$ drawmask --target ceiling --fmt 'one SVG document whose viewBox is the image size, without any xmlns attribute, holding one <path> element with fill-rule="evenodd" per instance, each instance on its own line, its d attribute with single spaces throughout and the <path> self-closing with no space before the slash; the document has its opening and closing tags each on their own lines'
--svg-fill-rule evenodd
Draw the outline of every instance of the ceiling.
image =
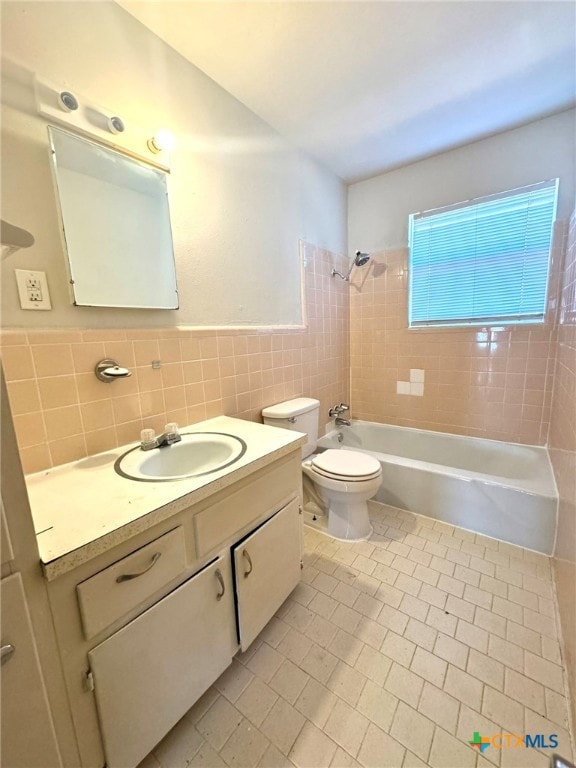
<svg viewBox="0 0 576 768">
<path fill-rule="evenodd" d="M 302 2 L 244 2 L 169 0 L 117 0 L 122 7 L 286 137 L 307 151 L 348 182 L 371 176 L 568 108 L 576 104 L 576 6 L 573 2 L 496 0 L 365 2 L 348 1 Z"/>
</svg>

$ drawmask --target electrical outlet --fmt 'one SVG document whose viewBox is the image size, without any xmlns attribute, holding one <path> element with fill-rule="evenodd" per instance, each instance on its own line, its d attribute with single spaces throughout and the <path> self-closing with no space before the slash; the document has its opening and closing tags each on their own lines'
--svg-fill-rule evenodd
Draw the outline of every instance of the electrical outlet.
<svg viewBox="0 0 576 768">
<path fill-rule="evenodd" d="M 15 273 L 20 301 L 21 308 L 27 310 L 52 310 L 46 275 L 45 272 L 15 269 Z"/>
</svg>

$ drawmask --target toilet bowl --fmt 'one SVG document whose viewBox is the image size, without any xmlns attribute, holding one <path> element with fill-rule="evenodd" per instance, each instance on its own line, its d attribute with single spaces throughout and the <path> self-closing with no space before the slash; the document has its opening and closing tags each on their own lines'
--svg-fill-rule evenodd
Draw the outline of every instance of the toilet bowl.
<svg viewBox="0 0 576 768">
<path fill-rule="evenodd" d="M 381 483 L 381 467 L 378 461 L 372 457 L 356 451 L 330 449 L 303 462 L 302 466 L 304 475 L 311 480 L 327 511 L 327 533 L 335 538 L 349 541 L 364 540 L 370 537 L 373 531 L 368 512 L 367 501 L 375 495 Z"/>
<path fill-rule="evenodd" d="M 355 541 L 368 539 L 373 531 L 369 518 L 367 501 L 375 495 L 380 485 L 382 472 L 380 463 L 373 457 L 361 452 L 345 449 L 331 449 L 315 454 L 318 436 L 319 401 L 311 398 L 298 398 L 265 408 L 262 412 L 264 423 L 273 426 L 295 430 L 306 434 L 307 442 L 302 451 L 303 460 L 302 468 L 305 481 L 310 483 L 310 494 L 327 518 L 325 528 L 318 526 L 331 536 L 340 540 Z M 317 516 L 312 514 L 312 519 L 316 522 Z"/>
</svg>

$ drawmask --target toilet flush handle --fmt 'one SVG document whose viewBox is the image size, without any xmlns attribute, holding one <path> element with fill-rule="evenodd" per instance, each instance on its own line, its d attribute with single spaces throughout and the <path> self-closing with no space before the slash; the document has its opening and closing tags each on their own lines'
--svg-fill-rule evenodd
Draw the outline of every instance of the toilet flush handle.
<svg viewBox="0 0 576 768">
<path fill-rule="evenodd" d="M 293 424 L 297 422 L 297 421 L 296 417 L 288 417 L 287 420 L 288 422 Z"/>
</svg>

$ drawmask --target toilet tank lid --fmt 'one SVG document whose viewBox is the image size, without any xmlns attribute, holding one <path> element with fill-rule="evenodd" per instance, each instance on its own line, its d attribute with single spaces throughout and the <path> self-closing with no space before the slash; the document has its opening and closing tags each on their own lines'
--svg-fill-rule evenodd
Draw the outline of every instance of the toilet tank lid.
<svg viewBox="0 0 576 768">
<path fill-rule="evenodd" d="M 318 399 L 306 398 L 302 397 L 286 401 L 265 408 L 261 411 L 263 416 L 269 418 L 283 419 L 303 414 L 318 408 L 320 404 Z"/>
</svg>

